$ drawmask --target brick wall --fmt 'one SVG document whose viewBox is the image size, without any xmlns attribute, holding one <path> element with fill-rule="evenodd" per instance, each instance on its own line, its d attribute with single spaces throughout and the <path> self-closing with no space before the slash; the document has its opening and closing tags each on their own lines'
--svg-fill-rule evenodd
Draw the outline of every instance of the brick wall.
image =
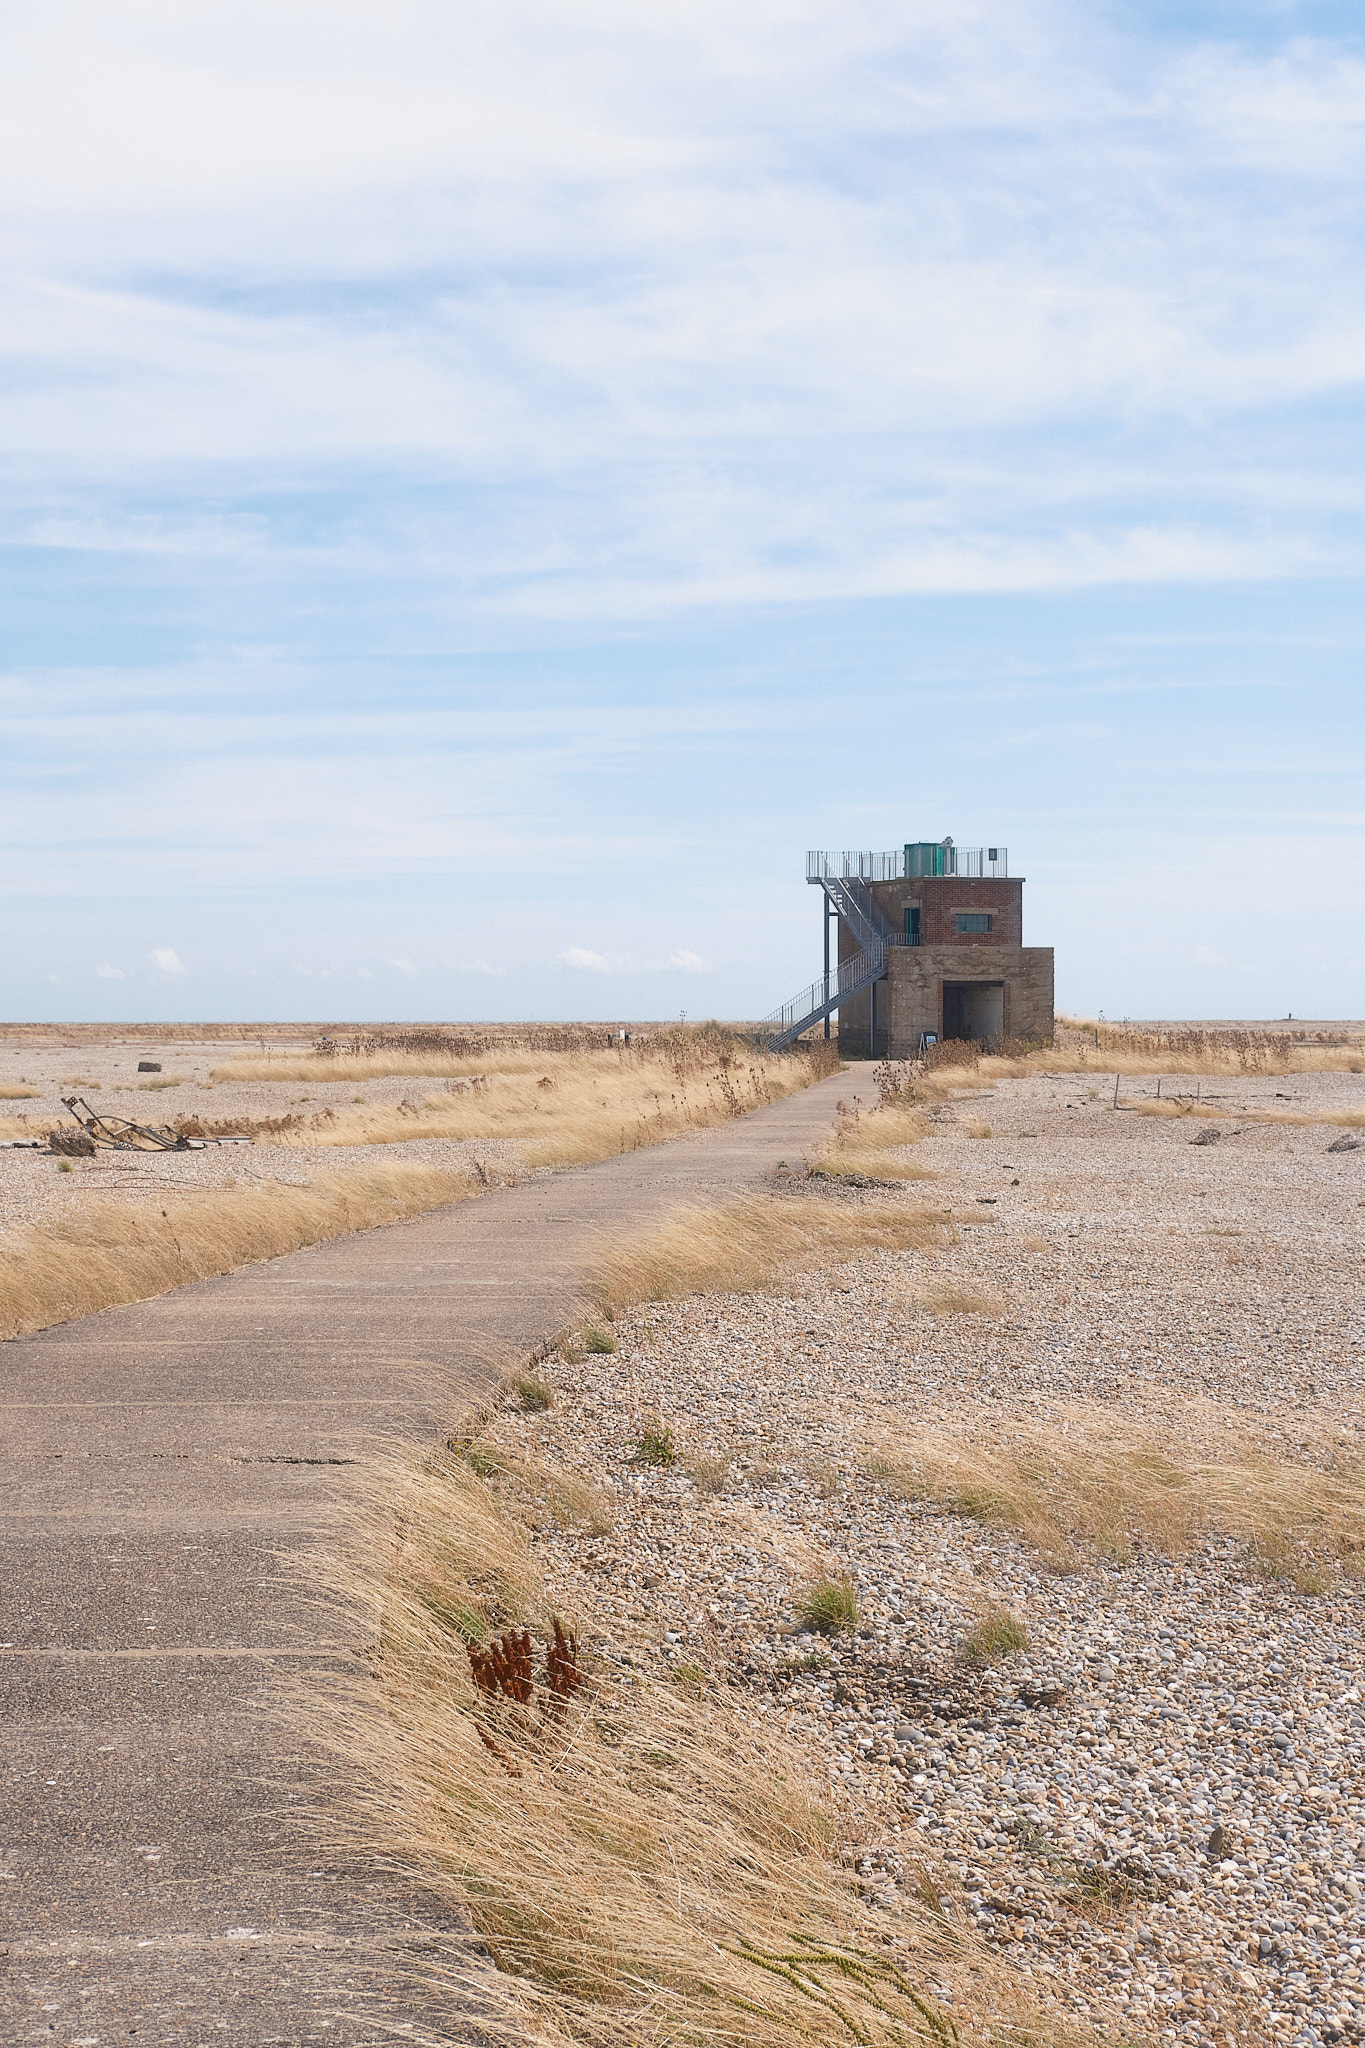
<svg viewBox="0 0 1365 2048">
<path fill-rule="evenodd" d="M 851 1057 L 910 1057 L 918 1050 L 921 1033 L 944 1034 L 944 983 L 1001 983 L 1004 1035 L 1049 1040 L 1053 1033 L 1053 950 L 1046 947 L 1025 947 L 1022 942 L 1022 878 L 969 880 L 953 877 L 927 877 L 870 885 L 886 919 L 895 930 L 904 931 L 906 909 L 916 904 L 920 911 L 920 946 L 891 949 L 887 977 L 878 985 L 876 1046 L 869 1045 L 870 992 L 866 991 L 840 1008 L 839 1033 L 842 1050 Z M 955 919 L 959 912 L 990 914 L 991 932 L 958 934 Z M 860 949 L 840 921 L 838 956 L 842 962 Z"/>
<path fill-rule="evenodd" d="M 1022 878 L 995 880 L 965 880 L 945 876 L 869 885 L 888 923 L 897 931 L 905 931 L 907 909 L 919 907 L 921 944 L 989 948 L 1022 948 Z M 956 917 L 959 912 L 991 915 L 993 927 L 989 933 L 957 933 Z M 839 958 L 844 959 L 858 950 L 856 942 L 840 923 Z"/>
</svg>

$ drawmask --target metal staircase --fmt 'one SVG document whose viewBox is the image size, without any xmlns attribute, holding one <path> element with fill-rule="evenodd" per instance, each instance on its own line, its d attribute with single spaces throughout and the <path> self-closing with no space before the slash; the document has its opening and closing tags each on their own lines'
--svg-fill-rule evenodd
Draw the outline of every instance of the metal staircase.
<svg viewBox="0 0 1365 2048">
<path fill-rule="evenodd" d="M 860 950 L 765 1018 L 759 1028 L 759 1038 L 768 1051 L 781 1051 L 830 1014 L 885 976 L 889 948 L 907 941 L 889 925 L 869 887 L 858 876 L 835 872 L 831 864 L 822 861 L 817 872 L 808 871 L 808 881 L 821 885 L 827 903 L 858 942 Z"/>
</svg>

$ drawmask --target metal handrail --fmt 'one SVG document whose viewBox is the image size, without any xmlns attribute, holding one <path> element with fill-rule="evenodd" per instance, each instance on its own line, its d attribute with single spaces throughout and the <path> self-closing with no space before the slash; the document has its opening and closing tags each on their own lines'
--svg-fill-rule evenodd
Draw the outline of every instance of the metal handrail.
<svg viewBox="0 0 1365 2048">
<path fill-rule="evenodd" d="M 839 998 L 846 998 L 885 971 L 887 949 L 883 947 L 859 953 L 840 963 L 837 972 L 821 977 L 761 1021 L 760 1030 L 779 1034 L 801 1020 L 811 1020 L 828 1006 L 833 1007 Z"/>
<path fill-rule="evenodd" d="M 851 851 L 833 852 L 809 851 L 807 855 L 807 882 L 817 883 L 829 878 L 878 882 L 925 878 L 908 873 L 905 847 L 887 851 Z M 968 848 L 944 844 L 945 862 L 942 878 L 974 879 L 1009 878 L 1008 850 L 1005 846 Z"/>
</svg>

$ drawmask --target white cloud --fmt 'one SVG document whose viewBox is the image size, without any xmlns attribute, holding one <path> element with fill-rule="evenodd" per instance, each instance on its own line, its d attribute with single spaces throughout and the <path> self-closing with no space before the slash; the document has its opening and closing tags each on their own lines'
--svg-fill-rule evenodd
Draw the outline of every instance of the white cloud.
<svg viewBox="0 0 1365 2048">
<path fill-rule="evenodd" d="M 418 974 L 418 969 L 415 963 L 409 959 L 403 958 L 391 958 L 388 964 L 406 978 L 416 978 Z"/>
<path fill-rule="evenodd" d="M 575 968 L 604 974 L 612 971 L 611 964 L 604 955 L 584 948 L 572 947 L 561 952 L 557 957 L 562 963 Z"/>
<path fill-rule="evenodd" d="M 704 957 L 685 949 L 679 949 L 669 956 L 664 965 L 672 970 L 696 973 L 712 971 L 711 964 Z"/>
<path fill-rule="evenodd" d="M 99 964 L 95 970 L 97 977 L 104 980 L 122 980 L 128 978 L 126 971 L 113 965 Z"/>
<path fill-rule="evenodd" d="M 412 0 L 382 24 L 314 0 L 99 7 L 91 0 L 50 0 L 11 41 L 0 85 L 0 239 L 7 255 L 0 435 L 29 468 L 19 504 L 43 545 L 217 557 L 271 555 L 270 509 L 172 489 L 164 506 L 97 504 L 91 480 L 193 475 L 196 465 L 372 462 L 488 492 L 477 516 L 445 525 L 438 492 L 398 519 L 391 547 L 461 581 L 472 602 L 557 616 L 917 591 L 1028 590 L 1310 571 L 1325 556 L 1263 506 L 1264 532 L 1238 524 L 1266 483 L 1250 443 L 1218 432 L 1232 413 L 1358 390 L 1365 356 L 1351 198 L 1364 158 L 1365 65 L 1341 43 L 1285 35 L 1259 51 L 1207 36 L 1122 34 L 1073 0 L 1025 0 L 1009 11 L 943 0 L 768 0 L 738 13 L 710 0 L 636 10 L 590 0 L 565 13 L 542 0 Z M 334 570 L 391 542 L 350 520 L 326 544 Z M 1303 479 L 1281 480 L 1300 529 L 1329 522 Z M 1242 163 L 1282 171 L 1275 193 L 1227 175 Z M 1270 434 L 1270 497 L 1285 468 L 1283 434 Z M 291 532 L 287 547 L 312 557 L 324 542 Z"/>
<path fill-rule="evenodd" d="M 186 974 L 187 969 L 174 950 L 169 948 L 153 949 L 149 957 L 157 971 L 163 975 L 177 978 Z"/>
</svg>

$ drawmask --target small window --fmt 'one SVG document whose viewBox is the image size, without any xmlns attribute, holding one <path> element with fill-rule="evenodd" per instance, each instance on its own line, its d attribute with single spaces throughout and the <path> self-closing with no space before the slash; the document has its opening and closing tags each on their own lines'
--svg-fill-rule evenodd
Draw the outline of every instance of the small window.
<svg viewBox="0 0 1365 2048">
<path fill-rule="evenodd" d="M 987 913 L 956 913 L 956 930 L 958 934 L 979 933 L 989 933 L 992 929 L 992 915 Z"/>
</svg>

